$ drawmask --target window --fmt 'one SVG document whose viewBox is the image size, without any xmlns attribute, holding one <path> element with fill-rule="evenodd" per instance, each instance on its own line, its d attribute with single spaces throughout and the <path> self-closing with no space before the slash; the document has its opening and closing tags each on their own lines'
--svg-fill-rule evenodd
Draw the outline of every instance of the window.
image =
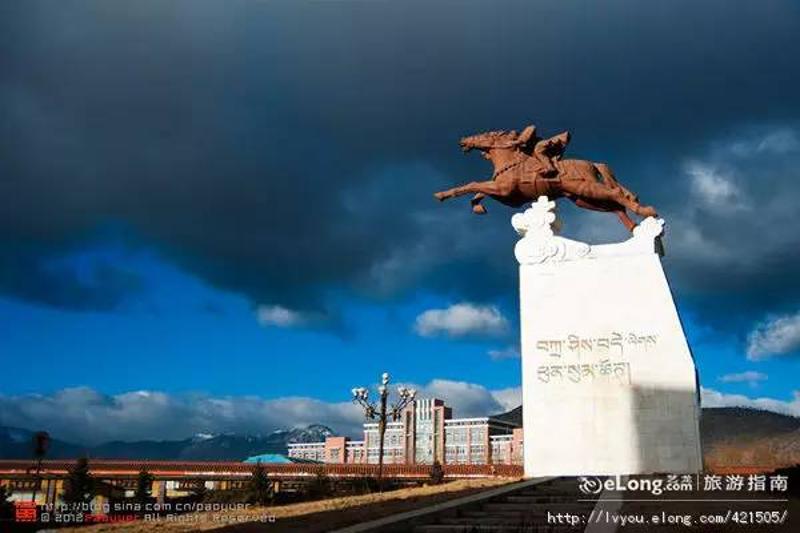
<svg viewBox="0 0 800 533">
<path fill-rule="evenodd" d="M 470 428 L 470 440 L 473 442 L 483 441 L 486 437 L 486 432 L 485 428 L 482 427 Z"/>
<path fill-rule="evenodd" d="M 470 447 L 470 464 L 486 464 L 486 448 L 483 444 L 478 445 L 472 444 Z"/>
</svg>

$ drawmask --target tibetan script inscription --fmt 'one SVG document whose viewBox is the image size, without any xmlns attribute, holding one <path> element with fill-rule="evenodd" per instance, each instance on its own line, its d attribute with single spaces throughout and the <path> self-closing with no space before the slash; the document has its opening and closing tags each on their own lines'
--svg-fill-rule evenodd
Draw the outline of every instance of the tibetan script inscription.
<svg viewBox="0 0 800 533">
<path fill-rule="evenodd" d="M 597 363 L 591 364 L 542 365 L 537 368 L 537 377 L 540 382 L 547 383 L 551 381 L 573 383 L 592 382 L 598 379 L 612 380 L 621 384 L 631 384 L 630 366 L 628 362 L 611 362 L 608 358 Z"/>
<path fill-rule="evenodd" d="M 625 352 L 625 347 L 647 351 L 657 344 L 658 336 L 654 334 L 643 335 L 631 332 L 626 334 L 615 331 L 608 335 L 600 337 L 584 337 L 574 334 L 568 334 L 565 338 L 557 339 L 544 339 L 536 342 L 536 348 L 538 352 L 547 354 L 553 357 L 561 357 L 562 355 L 605 354 L 623 356 Z"/>
</svg>

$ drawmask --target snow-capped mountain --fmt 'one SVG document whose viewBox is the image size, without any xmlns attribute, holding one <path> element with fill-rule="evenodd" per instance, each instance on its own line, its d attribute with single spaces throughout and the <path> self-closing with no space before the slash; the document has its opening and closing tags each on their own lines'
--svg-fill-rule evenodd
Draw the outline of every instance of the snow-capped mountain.
<svg viewBox="0 0 800 533">
<path fill-rule="evenodd" d="M 268 453 L 286 454 L 289 443 L 321 441 L 335 433 L 328 427 L 318 423 L 305 427 L 277 430 L 267 435 L 226 433 L 222 434 L 199 433 L 187 439 L 171 441 L 113 441 L 94 446 L 81 446 L 53 439 L 47 458 L 72 458 L 85 454 L 92 458 L 103 458 L 211 460 L 242 460 L 253 455 Z M 23 429 L 0 426 L 0 459 L 26 459 L 31 457 L 31 444 L 34 432 Z"/>
</svg>

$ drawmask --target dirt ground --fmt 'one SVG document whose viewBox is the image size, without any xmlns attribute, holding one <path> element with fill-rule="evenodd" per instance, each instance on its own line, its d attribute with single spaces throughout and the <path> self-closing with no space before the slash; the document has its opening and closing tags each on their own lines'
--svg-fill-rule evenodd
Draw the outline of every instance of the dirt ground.
<svg viewBox="0 0 800 533">
<path fill-rule="evenodd" d="M 493 478 L 489 479 L 460 480 L 438 485 L 402 489 L 383 493 L 343 497 L 279 506 L 217 512 L 190 513 L 169 517 L 163 516 L 157 521 L 139 520 L 122 524 L 105 524 L 82 527 L 76 529 L 83 532 L 145 533 L 158 532 L 183 532 L 215 529 L 219 531 L 242 533 L 254 531 L 283 532 L 322 532 L 437 503 L 517 481 L 509 478 Z"/>
</svg>

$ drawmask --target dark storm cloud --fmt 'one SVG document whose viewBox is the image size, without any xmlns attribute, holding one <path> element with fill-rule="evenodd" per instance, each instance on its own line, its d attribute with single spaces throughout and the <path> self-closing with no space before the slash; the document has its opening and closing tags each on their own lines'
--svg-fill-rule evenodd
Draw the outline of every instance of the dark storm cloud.
<svg viewBox="0 0 800 533">
<path fill-rule="evenodd" d="M 33 249 L 24 245 L 16 245 L 0 262 L 0 290 L 16 297 L 59 307 L 66 307 L 81 310 L 114 310 L 124 298 L 142 288 L 143 282 L 137 274 L 107 261 L 95 260 L 81 267 L 69 261 L 60 260 L 58 255 L 51 250 Z"/>
<path fill-rule="evenodd" d="M 79 293 L 53 302 L 44 290 L 19 291 L 15 286 L 49 287 L 41 268 L 51 246 L 62 246 L 107 220 L 124 221 L 177 262 L 219 287 L 242 292 L 255 302 L 317 312 L 325 307 L 325 289 L 352 285 L 371 295 L 392 295 L 412 286 L 479 299 L 515 294 L 508 211 L 489 203 L 489 217 L 472 217 L 463 202 L 439 207 L 429 197 L 434 189 L 490 174 L 485 162 L 462 156 L 454 143 L 459 136 L 487 129 L 520 128 L 532 120 L 544 131 L 573 130 L 572 154 L 610 161 L 623 181 L 666 213 L 684 217 L 713 242 L 728 226 L 686 210 L 691 179 L 684 166 L 688 158 L 713 157 L 708 143 L 752 125 L 794 123 L 800 115 L 797 99 L 800 13 L 795 2 L 609 2 L 438 2 L 434 3 L 332 2 L 7 2 L 0 11 L 0 241 L 5 244 L 0 262 L 0 289 L 19 296 L 56 305 L 84 307 L 125 297 L 114 283 L 111 297 Z M 686 254 L 676 257 L 682 288 L 698 291 L 698 306 L 731 289 Z M 764 279 L 757 267 L 740 268 L 732 279 L 741 294 L 767 309 L 751 281 Z M 579 215 L 575 224 L 584 233 L 618 232 L 609 218 Z M 769 263 L 769 277 L 776 285 L 798 267 L 796 259 L 788 255 Z M 736 245 L 758 256 L 760 235 L 746 232 Z M 776 241 L 797 242 L 793 226 L 770 226 Z M 780 190 L 797 181 L 796 172 L 776 173 L 770 186 Z"/>
<path fill-rule="evenodd" d="M 667 257 L 687 299 L 730 328 L 750 327 L 754 321 L 764 318 L 764 313 L 792 313 L 799 310 L 800 288 L 795 276 L 800 263 L 797 252 L 800 247 L 800 232 L 797 228 L 797 199 L 800 195 L 800 122 L 778 128 L 772 125 L 727 133 L 701 153 L 687 155 L 682 162 L 682 173 L 689 178 L 679 191 L 687 201 L 682 205 L 672 205 L 666 215 L 673 220 L 671 235 L 674 259 Z"/>
</svg>

